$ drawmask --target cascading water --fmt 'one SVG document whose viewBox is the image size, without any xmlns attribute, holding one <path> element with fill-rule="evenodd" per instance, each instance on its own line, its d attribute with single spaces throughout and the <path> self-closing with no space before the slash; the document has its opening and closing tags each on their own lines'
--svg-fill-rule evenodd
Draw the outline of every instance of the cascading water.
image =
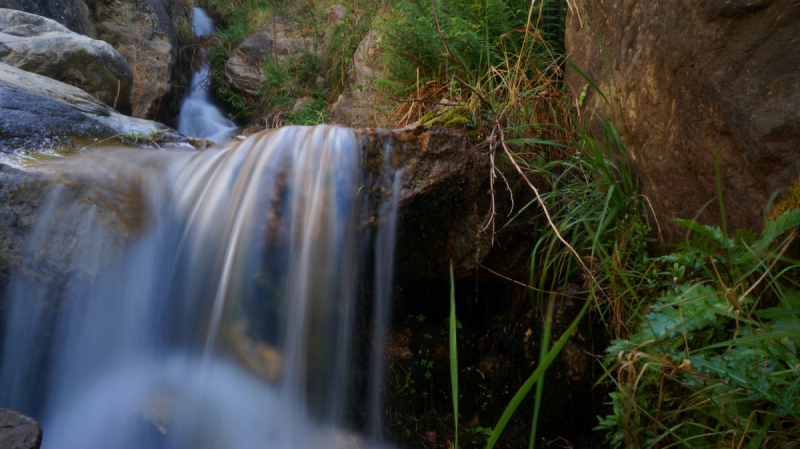
<svg viewBox="0 0 800 449">
<path fill-rule="evenodd" d="M 44 430 L 43 448 L 310 448 L 358 446 L 357 437 L 345 430 L 354 422 L 349 403 L 374 415 L 379 399 L 367 391 L 366 384 L 378 385 L 380 380 L 354 381 L 353 365 L 370 366 L 367 355 L 354 355 L 357 312 L 364 309 L 357 292 L 369 265 L 375 270 L 375 296 L 389 299 L 399 174 L 387 173 L 375 245 L 376 263 L 367 264 L 369 223 L 359 140 L 354 131 L 338 127 L 287 127 L 195 153 L 131 149 L 109 149 L 42 165 L 38 168 L 113 187 L 129 196 L 122 204 L 143 222 L 120 231 L 121 223 L 106 219 L 98 205 L 74 200 L 67 185 L 53 191 L 29 240 L 28 260 L 13 279 L 8 291 L 11 303 L 0 371 L 0 406 L 21 410 L 40 419 Z M 68 249 L 72 257 L 63 276 L 45 276 L 53 263 L 41 255 L 43 246 Z M 376 311 L 375 338 L 381 338 L 386 304 Z M 84 230 L 62 229 L 74 219 L 83 221 Z"/>
<path fill-rule="evenodd" d="M 231 138 L 238 127 L 225 116 L 213 102 L 213 98 L 210 88 L 210 80 L 209 65 L 204 53 L 204 60 L 201 68 L 192 75 L 190 93 L 183 103 L 179 112 L 178 131 L 185 135 L 209 140 L 213 142 L 220 142 Z M 194 8 L 192 21 L 194 30 L 196 36 L 210 35 L 214 31 L 212 19 L 200 8 Z"/>
</svg>

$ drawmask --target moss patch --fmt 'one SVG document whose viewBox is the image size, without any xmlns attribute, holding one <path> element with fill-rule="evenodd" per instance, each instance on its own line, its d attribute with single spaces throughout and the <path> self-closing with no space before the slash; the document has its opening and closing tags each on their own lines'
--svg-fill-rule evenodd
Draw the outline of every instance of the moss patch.
<svg viewBox="0 0 800 449">
<path fill-rule="evenodd" d="M 798 178 L 794 185 L 788 189 L 787 195 L 784 198 L 777 202 L 774 209 L 767 220 L 771 221 L 779 216 L 792 209 L 800 208 L 800 178 Z"/>
</svg>

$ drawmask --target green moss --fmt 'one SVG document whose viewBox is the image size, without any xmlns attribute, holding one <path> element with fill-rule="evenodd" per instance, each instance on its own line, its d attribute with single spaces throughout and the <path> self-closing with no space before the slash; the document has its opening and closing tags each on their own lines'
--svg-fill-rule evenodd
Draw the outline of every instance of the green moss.
<svg viewBox="0 0 800 449">
<path fill-rule="evenodd" d="M 447 111 L 440 115 L 436 115 L 434 111 L 430 112 L 423 117 L 420 123 L 423 126 L 437 126 L 456 129 L 466 130 L 467 126 L 471 123 L 472 113 L 470 109 L 466 106 L 457 106 L 447 110 Z"/>
<path fill-rule="evenodd" d="M 774 209 L 767 220 L 771 221 L 788 211 L 793 209 L 800 208 L 800 178 L 798 178 L 794 185 L 788 189 L 787 195 L 777 202 Z"/>
</svg>

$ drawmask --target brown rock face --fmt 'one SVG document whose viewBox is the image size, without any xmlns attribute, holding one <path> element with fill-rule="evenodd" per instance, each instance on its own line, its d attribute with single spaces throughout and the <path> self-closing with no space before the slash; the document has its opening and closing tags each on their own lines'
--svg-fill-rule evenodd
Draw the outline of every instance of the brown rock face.
<svg viewBox="0 0 800 449">
<path fill-rule="evenodd" d="M 616 99 L 622 109 L 627 142 L 637 164 L 645 195 L 650 199 L 667 242 L 684 240 L 686 231 L 668 222 L 668 217 L 691 218 L 703 210 L 698 219 L 705 224 L 721 224 L 716 198 L 714 153 L 719 151 L 719 163 L 728 227 L 762 229 L 765 207 L 773 191 L 791 185 L 800 172 L 800 2 L 790 0 L 577 0 L 567 19 L 566 45 L 570 59 L 607 93 L 611 90 L 601 45 L 602 40 L 616 78 Z M 587 82 L 572 70 L 566 78 L 578 94 Z M 585 105 L 600 111 L 602 102 L 596 92 L 588 92 Z"/>
<path fill-rule="evenodd" d="M 139 118 L 153 118 L 163 106 L 162 101 L 165 95 L 170 92 L 178 51 L 177 36 L 172 16 L 184 11 L 179 8 L 173 10 L 168 8 L 169 4 L 160 0 L 130 1 L 94 0 L 93 5 L 93 13 L 96 18 L 97 38 L 110 43 L 128 62 L 133 73 L 134 83 L 132 95 L 133 116 Z"/>
<path fill-rule="evenodd" d="M 5 409 L 0 409 L 0 449 L 37 449 L 41 446 L 42 430 L 38 423 L 34 420 L 17 412 Z"/>
</svg>

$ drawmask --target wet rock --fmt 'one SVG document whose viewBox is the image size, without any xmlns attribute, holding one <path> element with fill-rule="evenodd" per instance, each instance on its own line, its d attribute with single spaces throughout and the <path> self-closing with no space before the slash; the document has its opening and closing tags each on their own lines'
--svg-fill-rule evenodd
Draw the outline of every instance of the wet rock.
<svg viewBox="0 0 800 449">
<path fill-rule="evenodd" d="M 37 152 L 53 149 L 75 148 L 107 139 L 117 141 L 134 139 L 141 144 L 181 149 L 194 149 L 185 137 L 163 124 L 124 116 L 80 89 L 43 76 L 31 73 L 0 63 L 0 153 L 12 154 Z"/>
<path fill-rule="evenodd" d="M 379 108 L 389 105 L 389 100 L 382 95 L 376 83 L 385 76 L 386 68 L 383 61 L 383 53 L 381 47 L 382 36 L 377 29 L 371 29 L 359 44 L 352 59 L 354 68 L 353 74 L 348 78 L 345 90 L 338 98 L 331 111 L 331 122 L 353 127 L 376 126 L 381 126 L 381 115 L 386 113 Z"/>
<path fill-rule="evenodd" d="M 607 95 L 610 91 L 607 63 L 615 70 L 615 91 L 611 97 L 621 106 L 628 145 L 637 163 L 644 195 L 650 200 L 667 242 L 685 240 L 685 229 L 668 222 L 670 217 L 691 218 L 702 211 L 698 219 L 705 224 L 721 225 L 720 214 L 716 198 L 715 153 L 719 153 L 719 163 L 728 228 L 762 229 L 764 208 L 774 191 L 791 185 L 800 172 L 800 108 L 800 3 L 790 0 L 624 0 L 609 2 L 581 0 L 568 10 L 566 44 L 571 61 L 597 82 Z M 584 105 L 601 111 L 602 99 L 589 89 Z M 573 71 L 566 77 L 577 93 L 588 83 Z"/>
<path fill-rule="evenodd" d="M 37 449 L 41 446 L 42 432 L 40 425 L 34 420 L 17 412 L 5 409 L 0 409 L 0 449 Z"/>
<path fill-rule="evenodd" d="M 126 60 L 109 44 L 70 31 L 62 25 L 52 20 L 39 16 L 9 9 L 0 9 L 0 61 L 20 69 L 41 75 L 78 87 L 108 105 L 124 113 L 130 113 L 131 105 L 130 101 L 133 76 Z"/>
</svg>

